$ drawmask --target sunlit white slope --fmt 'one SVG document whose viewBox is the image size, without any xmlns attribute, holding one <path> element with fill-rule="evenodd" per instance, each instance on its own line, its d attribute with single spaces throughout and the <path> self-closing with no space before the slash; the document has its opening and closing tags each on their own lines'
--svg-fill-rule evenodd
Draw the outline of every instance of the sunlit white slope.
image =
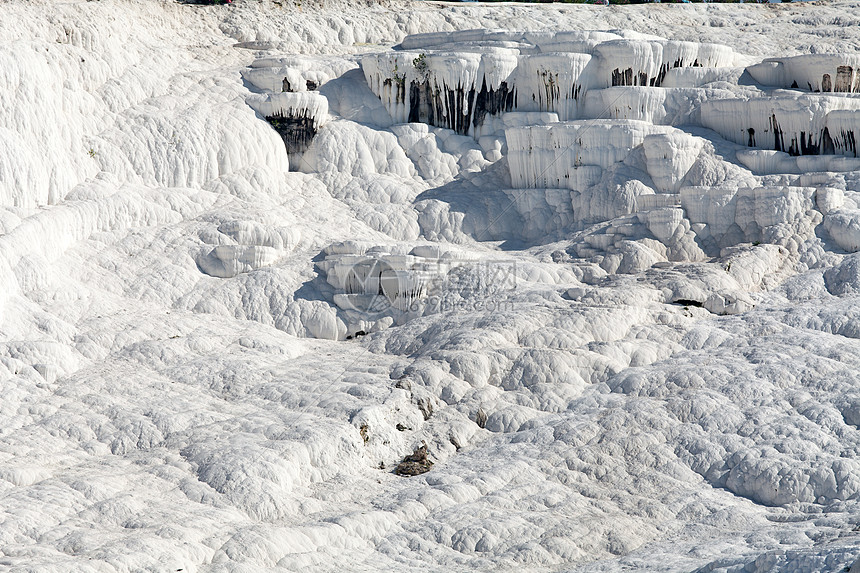
<svg viewBox="0 0 860 573">
<path fill-rule="evenodd" d="M 860 177 L 849 155 L 783 155 L 732 136 L 770 114 L 737 104 L 791 85 L 741 79 L 745 69 L 767 58 L 857 50 L 860 38 L 848 15 L 860 9 L 856 1 L 780 6 L 732 5 L 568 6 L 236 2 L 216 7 L 132 0 L 65 3 L 15 0 L 0 8 L 0 569 L 15 571 L 619 571 L 842 571 L 860 558 L 856 529 L 860 496 L 858 354 Z M 423 52 L 436 85 L 498 86 L 525 70 L 523 110 L 487 115 L 472 133 L 413 121 L 375 86 L 365 61 L 413 63 Z M 378 311 L 360 302 L 380 282 L 352 282 L 376 260 L 406 275 L 400 285 L 437 288 L 435 306 Z M 310 112 L 320 129 L 304 153 L 291 155 L 263 116 L 276 108 L 289 114 Z M 586 95 L 571 97 L 588 66 L 614 52 L 611 46 L 631 48 L 612 56 L 637 73 L 637 85 L 610 85 L 615 67 L 597 69 Z M 568 63 L 563 105 L 549 109 L 537 74 Z M 391 471 L 424 443 L 434 464 L 426 474 L 402 478 Z M 801 128 L 797 104 L 850 94 L 796 94 L 775 109 Z M 853 125 L 853 106 L 830 106 L 822 125 Z M 799 68 L 824 77 L 834 62 L 815 59 Z M 717 100 L 711 129 L 701 126 L 709 100 Z M 561 149 L 575 151 L 569 163 L 552 163 Z M 708 67 L 688 67 L 661 69 L 692 58 Z"/>
</svg>

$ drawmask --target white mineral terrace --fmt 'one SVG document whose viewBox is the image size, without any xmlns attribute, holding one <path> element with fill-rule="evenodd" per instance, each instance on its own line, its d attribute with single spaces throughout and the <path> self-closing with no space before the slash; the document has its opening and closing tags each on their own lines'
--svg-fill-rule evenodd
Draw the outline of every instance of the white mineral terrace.
<svg viewBox="0 0 860 573">
<path fill-rule="evenodd" d="M 670 71 L 694 67 L 708 69 L 732 67 L 738 58 L 727 46 L 652 39 L 626 39 L 612 33 L 579 32 L 535 33 L 474 30 L 461 33 L 409 36 L 401 44 L 406 51 L 364 56 L 361 61 L 368 84 L 397 121 L 425 121 L 464 133 L 479 132 L 486 116 L 511 111 L 554 111 L 562 121 L 590 117 L 583 109 L 586 93 L 616 86 L 662 86 Z M 509 48 L 494 47 L 501 42 L 509 42 Z"/>
<path fill-rule="evenodd" d="M 860 573 L 860 156 L 860 0 L 784 3 L 651 3 L 644 5 L 326 0 L 237 0 L 222 4 L 177 0 L 5 0 L 0 14 L 0 571 L 14 573 L 477 572 Z"/>
<path fill-rule="evenodd" d="M 704 101 L 701 106 L 701 121 L 704 126 L 712 129 L 727 139 L 743 145 L 787 152 L 793 155 L 836 154 L 857 157 L 856 143 L 860 130 L 860 98 L 797 94 L 787 94 L 780 92 L 769 97 Z"/>
<path fill-rule="evenodd" d="M 748 67 L 749 74 L 758 82 L 764 85 L 788 88 L 797 88 L 814 92 L 860 92 L 860 54 L 845 53 L 843 54 L 806 54 L 797 56 L 780 58 L 769 58 L 757 64 Z"/>
</svg>

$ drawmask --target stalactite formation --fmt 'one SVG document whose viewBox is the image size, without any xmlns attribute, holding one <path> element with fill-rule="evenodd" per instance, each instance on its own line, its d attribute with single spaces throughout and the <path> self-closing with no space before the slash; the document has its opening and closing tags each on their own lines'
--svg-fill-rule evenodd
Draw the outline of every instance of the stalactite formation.
<svg viewBox="0 0 860 573">
<path fill-rule="evenodd" d="M 266 119 L 278 133 L 283 140 L 288 153 L 299 153 L 303 152 L 307 149 L 317 132 L 314 118 L 306 115 L 291 116 L 280 113 L 270 116 L 266 116 Z"/>
</svg>

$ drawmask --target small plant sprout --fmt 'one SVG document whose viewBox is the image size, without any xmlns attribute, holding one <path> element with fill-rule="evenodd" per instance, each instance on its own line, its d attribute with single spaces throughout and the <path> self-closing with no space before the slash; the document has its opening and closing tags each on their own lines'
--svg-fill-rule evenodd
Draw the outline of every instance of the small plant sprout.
<svg viewBox="0 0 860 573">
<path fill-rule="evenodd" d="M 418 74 L 422 79 L 426 81 L 429 74 L 429 68 L 427 60 L 425 55 L 426 54 L 422 53 L 413 60 L 413 65 Z"/>
</svg>

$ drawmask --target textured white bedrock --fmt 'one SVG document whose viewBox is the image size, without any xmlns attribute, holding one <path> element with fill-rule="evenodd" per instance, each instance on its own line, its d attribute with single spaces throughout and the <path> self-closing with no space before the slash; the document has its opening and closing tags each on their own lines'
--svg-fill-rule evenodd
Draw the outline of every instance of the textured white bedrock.
<svg viewBox="0 0 860 573">
<path fill-rule="evenodd" d="M 789 238 L 808 235 L 814 226 L 822 221 L 822 213 L 811 213 L 816 207 L 816 192 L 815 188 L 781 187 L 769 187 L 724 189 L 716 188 L 682 187 L 680 191 L 681 203 L 691 222 L 706 225 L 698 233 L 703 239 L 712 238 L 722 247 L 744 242 L 757 242 L 780 243 Z"/>
<path fill-rule="evenodd" d="M 701 103 L 705 101 L 734 98 L 735 93 L 727 89 L 686 87 L 676 88 L 635 86 L 637 87 L 614 87 L 590 90 L 585 96 L 583 117 L 593 118 L 641 120 L 657 124 L 678 126 L 693 125 L 701 125 Z"/>
<path fill-rule="evenodd" d="M 851 172 L 860 170 L 860 158 L 834 155 L 820 155 L 794 156 L 782 151 L 752 149 L 739 151 L 736 154 L 738 161 L 753 172 L 760 175 L 777 174 L 797 174 L 809 172 Z"/>
<path fill-rule="evenodd" d="M 658 191 L 666 193 L 677 193 L 685 176 L 699 156 L 704 144 L 703 140 L 678 131 L 664 134 L 652 134 L 645 137 L 643 141 L 643 148 L 645 153 L 647 170 L 653 181 Z"/>
<path fill-rule="evenodd" d="M 520 31 L 500 29 L 472 29 L 447 32 L 435 32 L 411 34 L 404 38 L 401 43 L 403 49 L 411 50 L 420 49 L 430 49 L 445 45 L 453 45 L 467 43 L 482 44 L 501 41 L 531 44 L 540 47 L 548 44 L 553 45 L 562 42 L 567 42 L 574 45 L 578 42 L 598 42 L 616 39 L 626 36 L 633 37 L 647 37 L 631 31 L 571 30 L 524 30 Z"/>
<path fill-rule="evenodd" d="M 294 92 L 315 91 L 318 87 L 332 79 L 340 76 L 357 66 L 354 62 L 347 58 L 330 58 L 307 56 L 287 56 L 262 58 L 254 61 L 248 68 L 242 71 L 242 77 L 256 87 L 267 92 Z"/>
<path fill-rule="evenodd" d="M 207 6 L 181 2 L 12 0 L 2 3 L 0 41 L 0 570 L 14 572 L 152 572 L 513 571 L 527 573 L 856 571 L 860 566 L 860 174 L 851 146 L 856 94 L 768 84 L 745 70 L 769 58 L 807 60 L 810 78 L 836 74 L 860 45 L 857 0 L 772 5 L 711 3 L 608 6 L 578 4 L 301 2 L 250 0 Z M 793 130 L 827 129 L 835 148 L 797 156 L 726 137 L 703 125 L 704 105 L 768 100 Z M 418 118 L 393 118 L 359 65 L 367 57 L 381 62 L 409 51 L 404 64 L 451 91 L 434 109 L 443 125 L 428 125 L 432 100 L 418 94 Z M 432 467 L 424 475 L 400 476 L 394 468 L 425 446 Z M 304 153 L 287 153 L 283 135 L 312 136 Z"/>
</svg>

